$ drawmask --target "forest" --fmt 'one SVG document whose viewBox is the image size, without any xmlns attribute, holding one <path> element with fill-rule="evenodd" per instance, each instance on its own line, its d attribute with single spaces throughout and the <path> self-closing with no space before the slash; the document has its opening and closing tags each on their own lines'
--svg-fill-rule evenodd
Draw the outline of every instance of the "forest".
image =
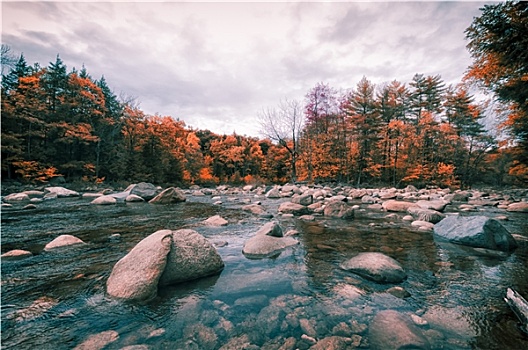
<svg viewBox="0 0 528 350">
<path fill-rule="evenodd" d="M 366 76 L 348 88 L 339 90 L 322 81 L 307 91 L 303 101 L 284 100 L 273 106 L 263 108 L 258 114 L 262 131 L 262 138 L 239 135 L 219 135 L 207 130 L 194 130 L 177 117 L 145 114 L 134 100 L 117 97 L 104 77 L 95 80 L 85 68 L 69 70 L 59 56 L 45 67 L 37 63 L 29 66 L 23 54 L 11 62 L 9 72 L 2 76 L 1 97 L 1 165 L 2 181 L 12 180 L 24 183 L 45 183 L 60 175 L 70 182 L 102 183 L 131 183 L 142 181 L 163 185 L 187 186 L 193 184 L 212 186 L 219 183 L 246 184 L 300 182 L 345 182 L 360 186 L 435 186 L 465 188 L 477 185 L 502 186 L 526 186 L 528 182 L 528 88 L 528 6 L 522 2 L 486 5 L 465 33 L 473 62 L 459 84 L 447 85 L 439 75 L 416 74 L 409 82 L 393 81 L 374 85 Z M 482 122 L 490 118 L 500 120 L 497 131 Z M 472 94 L 476 91 L 487 91 L 487 100 L 476 100 Z M 2 45 L 2 64 L 8 63 L 3 59 L 10 49 Z"/>
</svg>

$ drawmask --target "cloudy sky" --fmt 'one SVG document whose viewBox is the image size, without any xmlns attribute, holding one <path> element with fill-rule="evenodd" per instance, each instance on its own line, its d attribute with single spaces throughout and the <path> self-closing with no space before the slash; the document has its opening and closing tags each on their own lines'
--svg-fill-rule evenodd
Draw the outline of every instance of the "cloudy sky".
<svg viewBox="0 0 528 350">
<path fill-rule="evenodd" d="M 103 75 L 116 94 L 136 98 L 145 113 L 175 116 L 193 127 L 220 133 L 233 133 L 259 136 L 258 112 L 264 108 L 276 106 L 282 98 L 303 100 L 306 93 L 318 82 L 325 82 L 338 89 L 354 88 L 363 75 L 376 84 L 395 80 L 408 83 L 416 72 L 431 75 L 440 74 L 447 84 L 458 83 L 471 61 L 463 32 L 480 13 L 483 2 L 177 2 L 133 2 L 129 1 L 97 2 L 18 2 L 2 0 L 2 43 L 9 45 L 15 54 L 23 53 L 30 65 L 37 62 L 46 67 L 59 54 L 69 69 L 85 66 L 94 79 L 99 79 Z"/>
</svg>

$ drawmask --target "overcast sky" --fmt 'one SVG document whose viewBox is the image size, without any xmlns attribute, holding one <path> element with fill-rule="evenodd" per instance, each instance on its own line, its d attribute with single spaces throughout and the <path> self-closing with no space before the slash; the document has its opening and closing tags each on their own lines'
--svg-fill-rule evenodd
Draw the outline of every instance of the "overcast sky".
<svg viewBox="0 0 528 350">
<path fill-rule="evenodd" d="M 116 94 L 136 97 L 142 110 L 149 114 L 171 115 L 185 121 L 189 126 L 229 134 L 234 132 L 259 137 L 258 112 L 264 108 L 276 106 L 282 98 L 303 100 L 307 92 L 318 82 L 325 82 L 338 89 L 354 88 L 363 75 L 376 84 L 395 80 L 408 83 L 416 73 L 441 76 L 447 84 L 458 83 L 471 61 L 466 45 L 464 31 L 479 14 L 484 2 L 276 2 L 270 3 L 228 2 L 10 2 L 2 2 L 2 43 L 9 45 L 15 54 L 23 53 L 29 65 L 37 62 L 46 67 L 59 54 L 69 69 L 85 67 L 95 80 L 103 75 Z"/>
</svg>

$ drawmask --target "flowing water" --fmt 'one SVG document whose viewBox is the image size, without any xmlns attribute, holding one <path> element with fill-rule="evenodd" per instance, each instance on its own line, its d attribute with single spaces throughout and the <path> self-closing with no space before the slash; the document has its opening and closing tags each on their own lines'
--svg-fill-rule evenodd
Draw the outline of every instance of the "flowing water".
<svg viewBox="0 0 528 350">
<path fill-rule="evenodd" d="M 359 211 L 355 221 L 330 220 L 319 217 L 315 222 L 306 222 L 293 218 L 277 218 L 285 232 L 291 229 L 299 230 L 299 244 L 272 258 L 248 259 L 241 253 L 244 242 L 267 221 L 240 210 L 240 201 L 225 197 L 223 206 L 213 205 L 208 197 L 189 197 L 188 202 L 166 206 L 141 203 L 120 204 L 113 206 L 93 206 L 85 199 L 60 199 L 39 204 L 36 210 L 9 209 L 2 212 L 2 253 L 14 249 L 30 250 L 35 256 L 23 260 L 2 262 L 2 308 L 1 339 L 2 349 L 120 349 L 133 345 L 131 349 L 277 349 L 285 344 L 291 348 L 308 349 L 314 340 L 336 335 L 350 338 L 349 347 L 369 348 L 368 325 L 378 310 L 393 309 L 421 316 L 429 321 L 422 329 L 434 349 L 528 349 L 528 338 L 519 330 L 517 320 L 503 299 L 508 286 L 528 297 L 528 244 L 524 239 L 512 254 L 495 256 L 477 255 L 459 246 L 436 243 L 431 233 L 414 230 L 398 218 L 386 218 L 383 212 Z M 160 289 L 157 298 L 147 303 L 130 303 L 112 299 L 105 294 L 105 283 L 115 263 L 143 238 L 158 230 L 192 228 L 219 245 L 217 249 L 226 264 L 220 275 Z M 411 296 L 400 298 L 386 292 L 392 285 L 377 284 L 340 269 L 338 264 L 358 253 L 367 251 L 382 252 L 398 260 L 407 272 L 408 278 L 400 284 Z M 44 252 L 44 245 L 63 233 L 81 238 L 87 245 Z M 528 237 L 526 214 L 507 213 L 511 220 L 502 222 L 511 233 Z M 221 228 L 204 226 L 201 222 L 216 213 L 227 219 L 230 225 Z M 261 199 L 273 214 L 280 200 Z M 482 214 L 494 217 L 505 212 L 488 207 Z"/>
</svg>

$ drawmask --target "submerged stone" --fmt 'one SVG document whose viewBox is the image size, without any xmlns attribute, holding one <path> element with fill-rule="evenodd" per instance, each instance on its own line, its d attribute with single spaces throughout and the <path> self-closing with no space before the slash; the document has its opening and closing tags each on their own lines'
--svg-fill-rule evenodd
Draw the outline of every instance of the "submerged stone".
<svg viewBox="0 0 528 350">
<path fill-rule="evenodd" d="M 369 325 L 369 339 L 372 350 L 389 350 L 412 349 L 430 349 L 430 345 L 427 339 L 422 332 L 413 322 L 410 317 L 395 310 L 385 310 L 378 312 Z"/>
<path fill-rule="evenodd" d="M 340 267 L 345 270 L 349 271 L 368 279 L 380 283 L 398 283 L 403 281 L 407 276 L 401 265 L 394 259 L 382 253 L 368 252 L 366 253 L 361 253 L 350 259 L 342 263 Z"/>
</svg>

